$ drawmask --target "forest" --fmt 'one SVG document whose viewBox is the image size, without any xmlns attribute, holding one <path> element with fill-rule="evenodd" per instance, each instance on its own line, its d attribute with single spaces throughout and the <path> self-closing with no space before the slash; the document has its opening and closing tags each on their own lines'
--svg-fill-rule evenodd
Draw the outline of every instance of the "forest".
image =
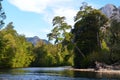
<svg viewBox="0 0 120 80">
<path fill-rule="evenodd" d="M 51 31 L 51 33 L 47 34 L 48 40 L 54 42 L 54 43 L 47 44 L 42 41 L 37 42 L 36 46 L 27 41 L 25 35 L 21 35 L 17 33 L 18 32 L 14 29 L 14 25 L 12 21 L 4 27 L 4 19 L 5 19 L 7 15 L 3 11 L 2 5 L 0 2 L 0 28 L 1 26 L 0 35 L 0 68 L 7 68 L 28 67 L 42 67 L 63 66 L 71 66 L 75 68 L 85 68 L 94 67 L 96 61 L 111 65 L 116 63 L 120 64 L 120 47 L 119 49 L 120 43 L 120 21 L 115 18 L 116 14 L 114 12 L 110 18 L 109 18 L 102 13 L 99 9 L 95 9 L 85 3 L 83 3 L 79 10 L 74 18 L 74 25 L 72 26 L 67 23 L 65 17 L 63 16 L 55 16 L 53 19 L 52 23 L 54 28 Z"/>
</svg>

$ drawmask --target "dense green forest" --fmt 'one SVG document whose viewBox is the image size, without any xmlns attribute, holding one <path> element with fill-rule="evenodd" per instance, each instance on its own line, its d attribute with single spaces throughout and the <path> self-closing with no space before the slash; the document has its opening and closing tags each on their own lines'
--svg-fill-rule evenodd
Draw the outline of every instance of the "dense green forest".
<svg viewBox="0 0 120 80">
<path fill-rule="evenodd" d="M 89 6 L 85 3 L 81 6 L 79 11 L 77 12 L 75 17 L 74 18 L 74 22 L 75 22 L 74 26 L 69 25 L 65 20 L 65 16 L 55 16 L 52 22 L 54 28 L 51 31 L 51 33 L 47 34 L 49 41 L 54 41 L 54 44 L 47 44 L 42 41 L 37 42 L 36 46 L 27 41 L 25 36 L 23 35 L 18 34 L 14 27 L 13 23 L 11 22 L 6 26 L 3 29 L 4 24 L 4 20 L 6 17 L 5 12 L 3 12 L 1 2 L 0 5 L 0 18 L 1 16 L 0 25 L 1 28 L 0 33 L 0 68 L 7 68 L 26 67 L 30 67 L 57 66 L 72 66 L 76 68 L 83 68 L 94 67 L 95 60 L 96 61 L 102 62 L 108 64 L 113 64 L 119 62 L 120 62 L 120 47 L 119 49 L 120 43 L 120 23 L 116 18 L 112 17 L 109 19 L 103 14 L 102 14 L 100 10 L 92 8 L 93 7 Z M 115 16 L 115 14 L 112 15 Z"/>
</svg>

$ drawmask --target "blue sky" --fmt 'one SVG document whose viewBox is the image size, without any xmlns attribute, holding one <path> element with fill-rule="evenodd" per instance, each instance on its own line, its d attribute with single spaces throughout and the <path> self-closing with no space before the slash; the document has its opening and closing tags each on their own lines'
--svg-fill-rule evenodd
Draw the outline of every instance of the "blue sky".
<svg viewBox="0 0 120 80">
<path fill-rule="evenodd" d="M 2 0 L 2 5 L 6 14 L 7 17 L 5 21 L 6 25 L 10 22 L 11 22 L 15 23 L 13 24 L 15 29 L 19 34 L 23 34 L 28 37 L 38 36 L 42 39 L 47 39 L 46 33 L 47 35 L 51 30 L 53 28 L 52 24 L 52 20 L 54 17 L 55 16 L 65 16 L 68 23 L 72 25 L 74 24 L 73 19 L 73 18 L 76 14 L 80 7 L 82 2 L 87 2 L 87 3 L 95 8 L 100 8 L 105 5 L 108 4 L 113 4 L 117 6 L 117 7 L 120 6 L 120 1 L 118 0 L 4 0 L 3 2 Z"/>
</svg>

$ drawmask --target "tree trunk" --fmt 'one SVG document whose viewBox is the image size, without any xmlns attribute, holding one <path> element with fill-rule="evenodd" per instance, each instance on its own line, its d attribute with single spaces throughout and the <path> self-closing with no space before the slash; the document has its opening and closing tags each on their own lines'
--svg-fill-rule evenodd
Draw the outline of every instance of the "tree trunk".
<svg viewBox="0 0 120 80">
<path fill-rule="evenodd" d="M 99 36 L 99 32 L 97 32 L 97 40 L 98 48 L 102 49 L 100 48 L 102 48 L 101 43 Z"/>
<path fill-rule="evenodd" d="M 79 52 L 82 56 L 84 59 L 85 57 L 85 56 L 82 51 L 78 48 L 79 47 L 75 45 L 75 47 Z"/>
</svg>

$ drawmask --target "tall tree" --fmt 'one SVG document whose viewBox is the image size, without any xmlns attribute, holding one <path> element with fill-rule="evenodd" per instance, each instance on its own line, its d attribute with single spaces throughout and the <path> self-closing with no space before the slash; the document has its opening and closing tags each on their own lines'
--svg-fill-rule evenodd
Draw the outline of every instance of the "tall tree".
<svg viewBox="0 0 120 80">
<path fill-rule="evenodd" d="M 73 55 L 72 56 L 73 50 L 71 50 L 71 45 L 72 47 L 71 42 L 72 34 L 69 32 L 71 29 L 72 28 L 70 24 L 69 26 L 65 21 L 65 17 L 55 16 L 57 17 L 54 17 L 53 21 L 53 25 L 54 27 L 51 32 L 52 33 L 50 33 L 47 35 L 49 39 L 49 40 L 53 40 L 54 39 L 55 40 L 55 44 L 58 44 L 54 46 L 59 47 L 58 52 L 58 54 L 61 53 L 60 55 L 62 55 L 64 62 L 63 60 L 63 65 L 65 61 L 65 65 L 67 63 L 68 65 L 69 60 L 72 59 Z M 71 60 L 70 63 L 72 62 Z"/>
<path fill-rule="evenodd" d="M 72 32 L 74 36 L 74 42 L 78 47 L 84 55 L 87 55 L 95 51 L 96 51 L 100 50 L 101 46 L 100 35 L 100 27 L 104 26 L 108 20 L 106 16 L 102 14 L 99 10 L 95 9 L 94 10 L 91 6 L 87 6 L 87 3 L 83 3 L 83 5 L 84 6 L 80 7 L 80 10 L 75 17 L 75 21 L 74 30 L 73 28 Z M 74 61 L 75 67 L 80 68 L 81 68 L 81 62 L 84 57 L 81 54 L 78 50 L 79 49 L 75 48 L 75 56 Z"/>
<path fill-rule="evenodd" d="M 50 41 L 51 40 L 55 39 L 55 44 L 58 43 L 62 42 L 64 39 L 65 38 L 66 38 L 68 34 L 67 30 L 70 30 L 71 28 L 72 27 L 65 22 L 65 17 L 55 16 L 57 17 L 54 17 L 53 21 L 53 25 L 54 27 L 51 32 L 52 33 L 50 33 L 47 35 Z"/>
<path fill-rule="evenodd" d="M 1 29 L 4 25 L 4 21 L 3 21 L 6 17 L 5 13 L 2 7 L 1 1 L 2 1 L 4 0 L 0 0 L 0 27 Z"/>
</svg>

